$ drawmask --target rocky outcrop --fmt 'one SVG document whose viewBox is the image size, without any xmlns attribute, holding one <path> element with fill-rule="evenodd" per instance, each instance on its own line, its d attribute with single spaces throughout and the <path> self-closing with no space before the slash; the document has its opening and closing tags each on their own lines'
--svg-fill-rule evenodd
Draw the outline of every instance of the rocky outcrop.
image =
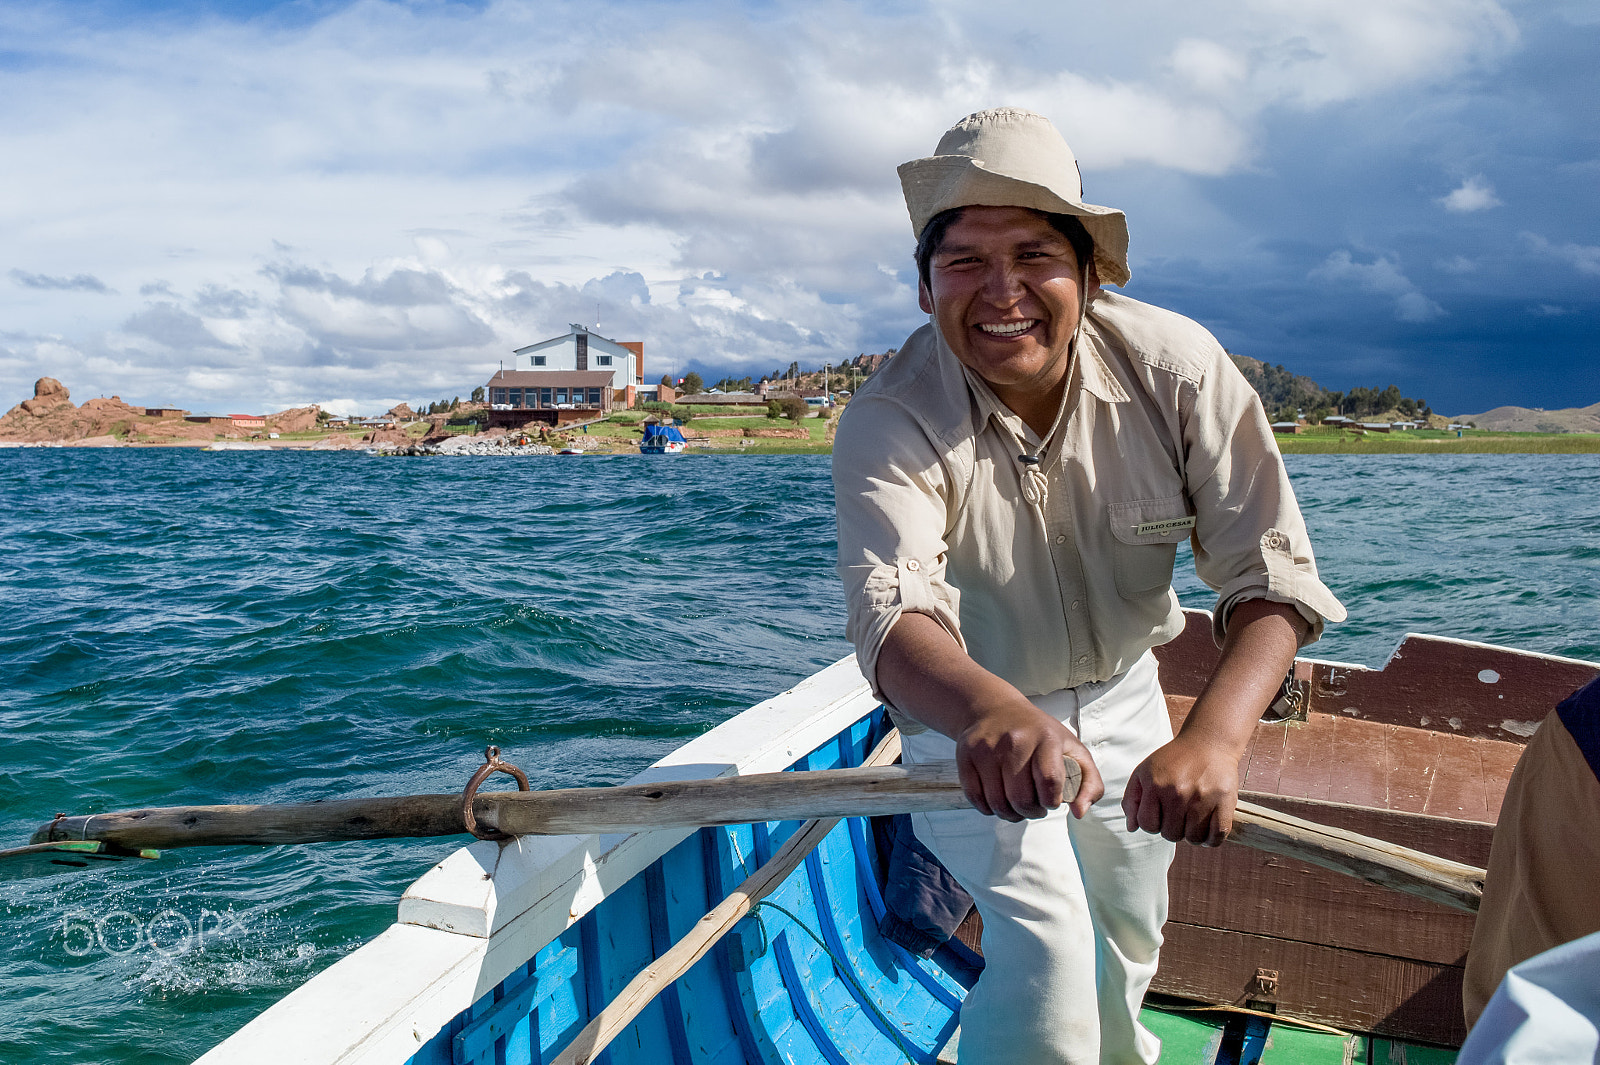
<svg viewBox="0 0 1600 1065">
<path fill-rule="evenodd" d="M 456 435 L 450 432 L 446 427 L 446 418 L 429 418 L 430 427 L 420 443 L 431 445 L 435 445 L 451 439 Z"/>
<path fill-rule="evenodd" d="M 400 422 L 406 422 L 416 420 L 418 417 L 417 413 L 411 409 L 407 403 L 403 402 L 391 408 L 386 414 Z"/>
<path fill-rule="evenodd" d="M 69 390 L 56 379 L 48 377 L 43 377 L 36 381 L 33 398 L 23 401 L 15 408 L 35 417 L 42 417 L 63 407 L 72 407 Z"/>
<path fill-rule="evenodd" d="M 379 446 L 404 446 L 413 443 L 412 438 L 401 428 L 378 428 L 368 433 L 361 439 L 364 444 Z"/>
<path fill-rule="evenodd" d="M 33 397 L 21 402 L 0 418 L 0 440 L 26 442 L 77 441 L 124 432 L 144 416 L 144 409 L 126 404 L 117 397 L 91 399 L 79 407 L 72 403 L 69 390 L 56 379 L 45 376 L 36 382 Z"/>
<path fill-rule="evenodd" d="M 68 389 L 56 379 L 45 376 L 36 383 L 33 397 L 18 404 L 0 419 L 0 442 L 79 442 L 104 437 L 139 443 L 175 443 L 187 441 L 210 441 L 222 436 L 238 435 L 228 428 L 195 423 L 175 418 L 163 418 L 146 415 L 145 408 L 129 405 L 116 396 L 91 398 L 80 406 L 73 405 Z"/>
<path fill-rule="evenodd" d="M 437 445 L 426 446 L 418 445 L 395 451 L 410 455 L 455 455 L 510 456 L 554 455 L 554 448 L 546 444 L 532 443 L 521 445 L 515 443 L 514 439 L 505 436 L 491 437 L 485 434 L 474 436 L 456 436 Z"/>
<path fill-rule="evenodd" d="M 321 412 L 319 405 L 311 405 L 286 410 L 266 416 L 266 426 L 268 431 L 282 433 L 298 433 L 312 431 L 318 428 L 318 417 Z"/>
</svg>

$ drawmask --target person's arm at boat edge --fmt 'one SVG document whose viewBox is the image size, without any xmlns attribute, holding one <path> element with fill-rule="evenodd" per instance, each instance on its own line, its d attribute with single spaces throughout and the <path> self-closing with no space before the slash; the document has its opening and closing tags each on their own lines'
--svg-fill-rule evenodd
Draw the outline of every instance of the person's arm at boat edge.
<svg viewBox="0 0 1600 1065">
<path fill-rule="evenodd" d="M 1237 605 L 1230 620 L 1218 665 L 1176 737 L 1140 764 L 1131 776 L 1122 802 L 1129 832 L 1141 829 L 1171 840 L 1211 846 L 1219 845 L 1231 829 L 1239 786 L 1238 764 L 1264 711 L 1274 698 L 1310 626 L 1293 605 L 1252 598 Z"/>
<path fill-rule="evenodd" d="M 1325 620 L 1343 621 L 1346 611 L 1318 576 L 1309 537 L 1279 452 L 1258 398 L 1216 342 L 1203 384 L 1187 388 L 1177 398 L 1189 494 L 1197 521 L 1192 541 L 1197 574 L 1219 594 L 1214 613 L 1214 635 L 1223 652 L 1218 665 L 1176 737 L 1134 770 L 1122 804 L 1130 828 L 1158 832 L 1167 839 L 1216 846 L 1230 832 L 1239 784 L 1238 763 L 1253 736 L 1255 725 L 1278 691 L 1297 649 L 1319 638 Z"/>
<path fill-rule="evenodd" d="M 1081 787 L 1069 806 L 1081 818 L 1106 790 L 1088 749 L 1060 721 L 1036 708 L 1017 688 L 974 662 L 930 616 L 906 612 L 896 621 L 879 653 L 877 675 L 881 690 L 896 706 L 930 727 L 957 741 L 957 761 L 964 793 L 977 810 L 1012 822 L 1040 817 L 1062 804 L 1066 779 L 1064 758 L 1071 757 L 1082 769 Z"/>
<path fill-rule="evenodd" d="M 959 625 L 959 593 L 943 581 L 949 482 L 939 455 L 907 412 L 892 401 L 866 394 L 853 400 L 837 431 L 833 466 L 839 533 L 839 569 L 849 609 L 849 631 L 863 674 L 906 732 L 928 726 L 956 740 L 963 791 L 977 810 L 1013 821 L 1039 817 L 1062 803 L 1066 777 L 1063 757 L 1069 755 L 1079 763 L 1084 780 L 1072 808 L 1079 817 L 1105 792 L 1091 755 L 1066 727 L 1031 704 L 1015 687 L 980 666 L 966 652 Z"/>
</svg>

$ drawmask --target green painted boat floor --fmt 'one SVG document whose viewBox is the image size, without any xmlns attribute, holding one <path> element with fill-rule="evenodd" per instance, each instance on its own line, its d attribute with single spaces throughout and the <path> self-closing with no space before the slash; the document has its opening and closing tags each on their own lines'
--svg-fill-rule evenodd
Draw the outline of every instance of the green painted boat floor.
<svg viewBox="0 0 1600 1065">
<path fill-rule="evenodd" d="M 1454 1065 L 1458 1052 L 1454 1050 L 1401 1042 L 1360 1034 L 1343 1036 L 1275 1023 L 1268 1034 L 1266 1047 L 1255 1064 L 1247 1058 L 1241 1065 L 1422 1065 Z M 1162 1041 L 1161 1065 L 1212 1065 L 1216 1060 L 1230 1013 L 1188 1012 L 1148 1006 L 1141 1011 L 1141 1022 Z"/>
</svg>

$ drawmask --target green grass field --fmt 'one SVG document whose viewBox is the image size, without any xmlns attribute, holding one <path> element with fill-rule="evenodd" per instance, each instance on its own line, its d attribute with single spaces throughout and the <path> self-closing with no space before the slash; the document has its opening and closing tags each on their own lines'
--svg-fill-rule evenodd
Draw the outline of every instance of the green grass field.
<svg viewBox="0 0 1600 1065">
<path fill-rule="evenodd" d="M 1400 432 L 1359 434 L 1334 428 L 1313 427 L 1304 433 L 1295 435 L 1278 434 L 1275 438 L 1283 454 L 1600 454 L 1600 434 L 1511 433 L 1467 429 L 1459 437 L 1452 431 L 1423 429 Z"/>
<path fill-rule="evenodd" d="M 1274 436 L 1283 454 L 1600 454 L 1600 434 L 1511 433 L 1468 429 L 1459 438 L 1454 431 L 1420 429 L 1402 432 L 1361 434 L 1336 428 L 1313 427 L 1303 434 Z M 685 429 L 692 437 L 697 430 L 727 429 L 806 428 L 809 440 L 764 438 L 712 437 L 701 446 L 691 446 L 689 453 L 793 454 L 826 454 L 832 451 L 826 434 L 827 420 L 810 416 L 795 424 L 785 419 L 769 420 L 761 408 L 696 408 L 696 415 Z M 613 413 L 605 423 L 590 426 L 590 434 L 620 451 L 637 445 L 639 426 L 650 411 L 637 410 Z"/>
</svg>

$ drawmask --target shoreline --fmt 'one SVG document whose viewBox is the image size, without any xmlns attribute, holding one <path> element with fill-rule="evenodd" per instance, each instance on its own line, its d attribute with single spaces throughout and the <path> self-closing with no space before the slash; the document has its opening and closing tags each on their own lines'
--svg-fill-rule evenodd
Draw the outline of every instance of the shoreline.
<svg viewBox="0 0 1600 1065">
<path fill-rule="evenodd" d="M 1429 430 L 1361 434 L 1315 427 L 1301 434 L 1275 434 L 1273 440 L 1283 455 L 1600 454 L 1600 433 L 1546 433 L 1470 430 L 1463 436 Z M 75 440 L 35 441 L 0 441 L 0 450 L 51 448 L 140 450 L 179 449 L 224 452 L 292 451 L 325 453 L 360 452 L 378 455 L 448 456 L 453 453 L 513 457 L 545 451 L 547 446 L 519 447 L 509 444 L 510 434 L 458 434 L 439 445 L 421 445 L 421 434 L 412 429 L 410 440 L 369 442 L 352 433 L 306 434 L 295 439 L 123 440 L 107 435 Z M 702 414 L 698 412 L 685 429 L 690 438 L 684 454 L 719 455 L 831 454 L 837 416 L 782 425 L 752 412 Z M 582 450 L 588 455 L 638 455 L 636 429 L 644 414 L 629 414 L 590 424 L 590 432 L 563 431 L 551 444 L 593 445 Z M 791 437 L 794 428 L 806 430 L 805 437 Z"/>
<path fill-rule="evenodd" d="M 1533 455 L 1579 455 L 1600 454 L 1600 434 L 1582 434 L 1583 439 L 1573 439 L 1574 434 L 1543 441 L 1468 440 L 1429 442 L 1380 442 L 1373 444 L 1315 443 L 1284 446 L 1280 443 L 1281 455 L 1403 456 L 1524 454 Z M 217 453 L 280 452 L 313 452 L 319 454 L 356 453 L 403 456 L 413 445 L 363 445 L 351 447 L 317 447 L 315 442 L 231 443 L 218 446 L 211 442 L 138 443 L 30 442 L 0 441 L 0 450 L 181 450 Z M 681 454 L 691 456 L 728 455 L 831 455 L 831 443 L 778 447 L 763 442 L 746 446 L 690 446 Z M 460 455 L 470 457 L 528 457 L 526 449 L 506 447 L 502 456 L 490 452 L 461 450 Z M 642 454 L 638 451 L 605 450 L 595 448 L 582 457 L 614 457 Z M 438 452 L 430 450 L 414 457 L 456 457 L 450 451 Z"/>
</svg>

